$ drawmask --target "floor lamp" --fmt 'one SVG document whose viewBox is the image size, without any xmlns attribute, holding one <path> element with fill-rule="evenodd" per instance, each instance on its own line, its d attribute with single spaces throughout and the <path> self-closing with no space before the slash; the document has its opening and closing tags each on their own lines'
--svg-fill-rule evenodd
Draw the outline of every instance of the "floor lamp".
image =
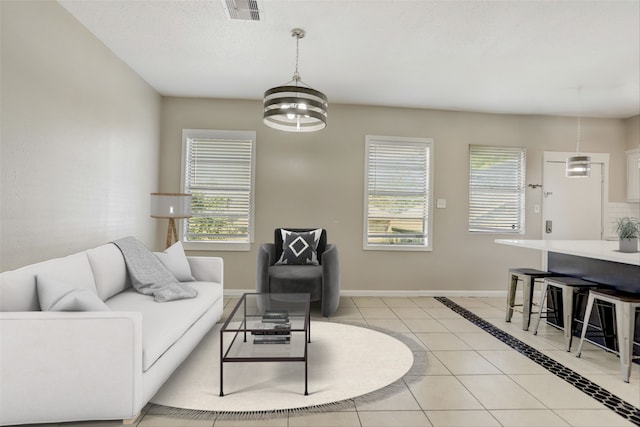
<svg viewBox="0 0 640 427">
<path fill-rule="evenodd" d="M 179 239 L 175 223 L 175 219 L 191 218 L 191 194 L 179 193 L 151 193 L 151 217 L 156 218 L 168 218 L 169 222 L 166 243 L 167 248 Z"/>
</svg>

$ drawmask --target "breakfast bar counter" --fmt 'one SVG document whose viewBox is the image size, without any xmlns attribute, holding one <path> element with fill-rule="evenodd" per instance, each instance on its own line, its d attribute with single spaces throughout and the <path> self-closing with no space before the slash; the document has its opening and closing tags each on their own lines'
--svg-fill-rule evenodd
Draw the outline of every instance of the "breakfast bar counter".
<svg viewBox="0 0 640 427">
<path fill-rule="evenodd" d="M 547 253 L 547 270 L 556 273 L 573 276 L 605 285 L 615 289 L 633 293 L 640 294 L 640 253 L 625 253 L 618 251 L 618 241 L 590 240 L 538 240 L 496 239 L 496 243 L 530 249 L 539 250 Z"/>
<path fill-rule="evenodd" d="M 618 250 L 619 241 L 585 240 L 536 240 L 496 239 L 495 243 L 546 252 L 547 258 L 547 264 L 546 269 L 551 272 L 576 277 L 603 285 L 608 288 L 640 295 L 640 253 L 623 253 Z M 613 310 L 601 311 L 598 316 L 593 316 L 588 323 L 603 331 L 599 336 L 590 338 L 587 334 L 588 340 L 611 350 L 616 348 Z M 575 316 L 577 321 L 583 322 L 585 313 L 586 297 L 578 294 L 575 304 L 576 310 Z M 640 316 L 637 315 L 634 342 L 635 348 L 634 355 L 640 355 Z M 560 318 L 556 305 L 551 303 L 556 319 Z"/>
<path fill-rule="evenodd" d="M 534 240 L 512 239 L 495 239 L 496 243 L 526 248 L 558 253 L 578 256 L 640 266 L 640 253 L 625 253 L 618 251 L 618 241 L 594 240 Z"/>
</svg>

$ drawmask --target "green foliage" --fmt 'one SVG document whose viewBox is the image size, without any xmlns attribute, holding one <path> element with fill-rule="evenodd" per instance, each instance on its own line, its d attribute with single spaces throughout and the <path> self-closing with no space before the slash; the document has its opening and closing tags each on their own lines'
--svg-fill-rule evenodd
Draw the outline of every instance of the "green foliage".
<svg viewBox="0 0 640 427">
<path fill-rule="evenodd" d="M 188 221 L 188 229 L 189 239 L 193 241 L 220 241 L 237 240 L 239 235 L 246 235 L 249 231 L 245 220 L 233 220 L 228 214 L 232 200 L 230 197 L 215 196 L 202 192 L 194 192 L 192 195 L 192 216 Z"/>
<path fill-rule="evenodd" d="M 638 219 L 630 217 L 623 217 L 617 219 L 614 224 L 614 229 L 620 239 L 635 238 L 640 237 L 640 222 Z"/>
</svg>

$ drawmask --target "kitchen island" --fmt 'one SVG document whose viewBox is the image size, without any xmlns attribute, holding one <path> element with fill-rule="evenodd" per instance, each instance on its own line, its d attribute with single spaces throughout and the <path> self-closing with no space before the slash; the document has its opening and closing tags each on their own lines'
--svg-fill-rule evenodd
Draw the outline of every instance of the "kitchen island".
<svg viewBox="0 0 640 427">
<path fill-rule="evenodd" d="M 618 250 L 619 242 L 598 240 L 538 240 L 496 239 L 495 243 L 542 251 L 547 257 L 547 271 L 576 277 L 601 284 L 605 287 L 640 295 L 640 253 L 623 253 Z M 604 302 L 597 310 L 598 314 L 588 319 L 591 329 L 599 332 L 587 334 L 587 339 L 593 343 L 613 351 L 617 348 L 613 307 Z M 555 297 L 547 299 L 548 308 L 553 314 L 547 318 L 548 323 L 561 327 L 562 318 L 561 307 L 561 294 Z M 575 320 L 578 325 L 583 324 L 586 305 L 586 294 L 577 293 L 575 304 Z M 634 355 L 640 355 L 640 316 L 637 316 L 634 338 Z M 579 335 L 580 328 L 574 334 Z"/>
<path fill-rule="evenodd" d="M 590 240 L 535 240 L 513 239 L 496 239 L 495 243 L 542 251 L 547 254 L 547 270 L 556 273 L 573 276 L 599 283 L 623 291 L 640 294 L 640 253 L 623 253 L 618 251 L 618 241 Z"/>
</svg>

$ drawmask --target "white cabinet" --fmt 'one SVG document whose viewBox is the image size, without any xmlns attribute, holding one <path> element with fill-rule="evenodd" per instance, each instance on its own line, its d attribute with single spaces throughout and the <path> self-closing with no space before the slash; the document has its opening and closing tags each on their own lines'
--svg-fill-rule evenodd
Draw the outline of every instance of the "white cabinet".
<svg viewBox="0 0 640 427">
<path fill-rule="evenodd" d="M 640 202 L 640 148 L 626 151 L 627 165 L 627 202 Z"/>
</svg>

